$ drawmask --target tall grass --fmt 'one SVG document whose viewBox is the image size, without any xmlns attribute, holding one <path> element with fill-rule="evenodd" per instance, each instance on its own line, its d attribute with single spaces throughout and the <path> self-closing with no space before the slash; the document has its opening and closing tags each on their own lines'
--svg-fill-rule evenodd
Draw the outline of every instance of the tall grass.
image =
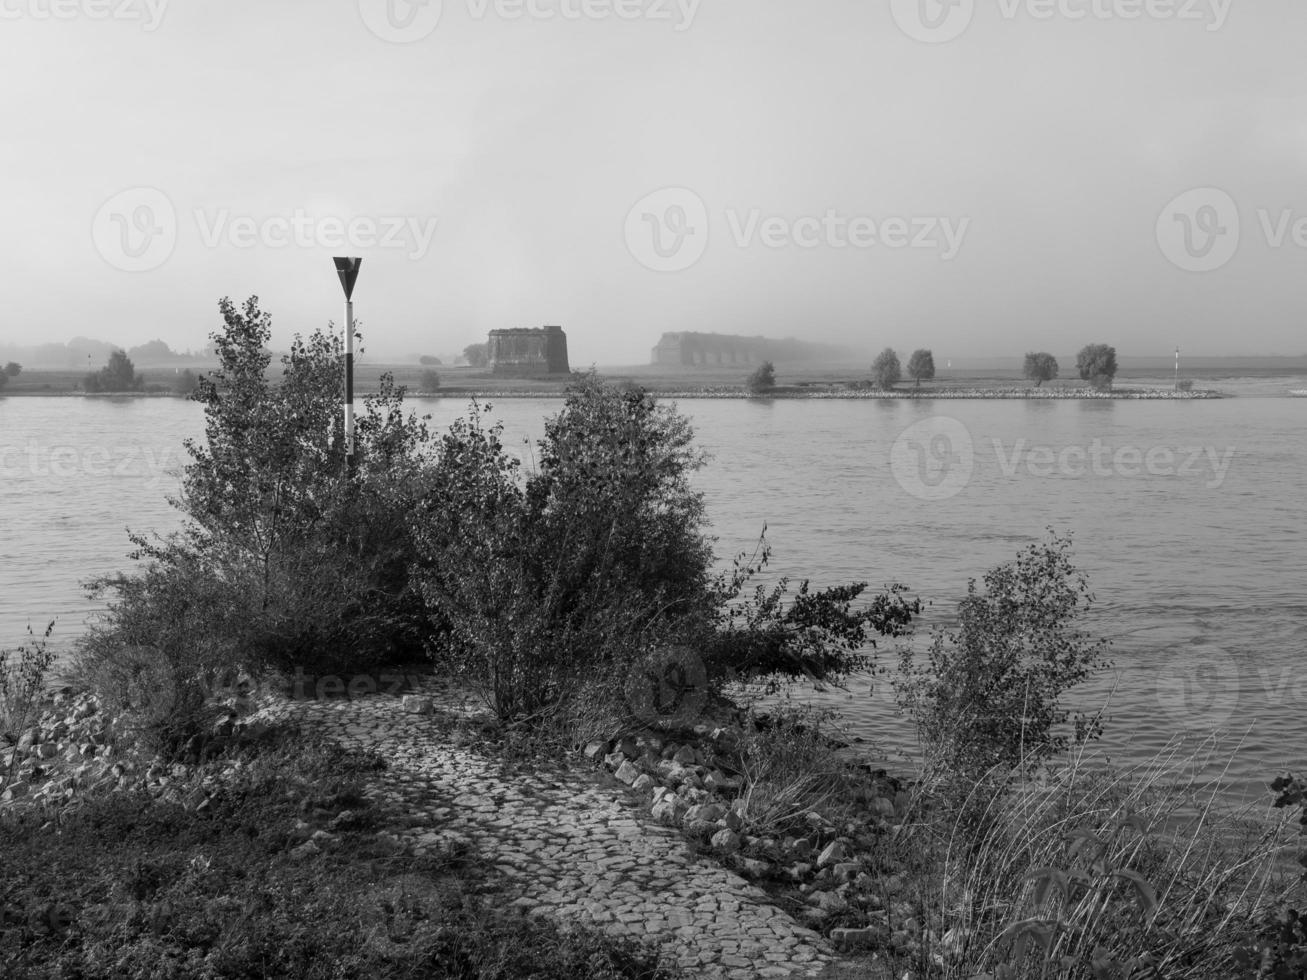
<svg viewBox="0 0 1307 980">
<path fill-rule="evenodd" d="M 1219 776 L 1209 776 L 1214 759 L 1232 759 L 1214 737 L 1195 745 L 1177 737 L 1150 759 L 1124 769 L 1106 765 L 1100 754 L 1080 747 L 1063 764 L 1045 769 L 1041 777 L 1009 783 L 993 771 L 976 782 L 944 812 L 936 810 L 900 837 L 926 919 L 941 924 L 940 935 L 921 945 L 922 966 L 953 979 L 1110 978 L 1144 975 L 1195 978 L 1236 976 L 1231 953 L 1248 938 L 1252 922 L 1294 888 L 1279 858 L 1288 822 L 1256 805 L 1224 806 Z M 923 787 L 923 798 L 948 801 L 958 788 L 944 776 Z"/>
</svg>

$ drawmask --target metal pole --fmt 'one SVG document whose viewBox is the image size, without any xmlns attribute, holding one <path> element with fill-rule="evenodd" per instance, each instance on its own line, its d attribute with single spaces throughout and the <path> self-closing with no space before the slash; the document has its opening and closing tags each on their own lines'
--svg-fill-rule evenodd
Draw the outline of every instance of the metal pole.
<svg viewBox="0 0 1307 980">
<path fill-rule="evenodd" d="M 354 367 L 354 319 L 352 299 L 347 299 L 345 305 L 345 392 L 344 413 L 347 473 L 352 477 L 355 472 L 355 438 L 353 381 Z"/>
<path fill-rule="evenodd" d="M 362 259 L 358 257 L 334 257 L 333 261 L 345 295 L 345 373 L 344 418 L 347 472 L 352 478 L 356 468 L 353 381 L 354 338 L 355 332 L 352 301 L 352 295 L 357 279 Z"/>
<path fill-rule="evenodd" d="M 1180 348 L 1177 346 L 1175 353 L 1176 354 L 1175 369 L 1175 386 L 1178 391 L 1179 384 L 1179 362 Z"/>
</svg>

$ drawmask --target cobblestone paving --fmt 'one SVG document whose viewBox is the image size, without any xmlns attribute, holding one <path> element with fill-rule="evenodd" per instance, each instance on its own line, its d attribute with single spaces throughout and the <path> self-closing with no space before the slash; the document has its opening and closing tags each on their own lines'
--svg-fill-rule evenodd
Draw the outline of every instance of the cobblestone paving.
<svg viewBox="0 0 1307 980">
<path fill-rule="evenodd" d="M 816 976 L 834 956 L 827 942 L 773 905 L 762 890 L 710 860 L 695 856 L 674 831 L 640 819 L 616 783 L 597 774 L 509 772 L 500 762 L 452 745 L 430 716 L 405 714 L 397 697 L 376 696 L 353 700 L 284 702 L 265 709 L 264 715 L 292 717 L 346 746 L 375 750 L 390 762 L 373 791 L 403 806 L 412 824 L 396 832 L 414 854 L 461 838 L 473 843 L 496 865 L 517 895 L 512 903 L 533 913 L 583 920 L 609 932 L 655 943 L 694 976 L 748 980 L 759 978 Z M 441 700 L 437 689 L 422 692 Z"/>
</svg>

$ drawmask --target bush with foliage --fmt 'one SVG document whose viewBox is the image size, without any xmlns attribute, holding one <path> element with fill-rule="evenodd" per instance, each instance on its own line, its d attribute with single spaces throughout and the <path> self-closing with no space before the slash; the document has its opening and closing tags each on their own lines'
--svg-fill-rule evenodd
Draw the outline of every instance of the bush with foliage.
<svg viewBox="0 0 1307 980">
<path fill-rule="evenodd" d="M 7 378 L 11 378 L 19 376 L 22 370 L 22 366 L 16 362 L 11 361 L 4 364 L 3 373 Z"/>
<path fill-rule="evenodd" d="M 500 716 L 531 715 L 559 702 L 577 677 L 606 662 L 611 666 L 630 655 L 649 626 L 692 609 L 705 595 L 712 550 L 703 536 L 703 497 L 689 486 L 689 476 L 701 461 L 686 420 L 637 390 L 620 391 L 591 375 L 570 387 L 563 410 L 546 424 L 535 473 L 519 481 L 517 461 L 504 452 L 499 428 L 484 429 L 478 413 L 456 423 L 439 442 L 428 502 L 413 524 L 424 562 L 424 591 L 433 612 L 453 624 L 453 634 L 441 651 L 484 695 Z"/>
<path fill-rule="evenodd" d="M 185 519 L 182 530 L 165 540 L 132 537 L 147 568 L 91 582 L 91 589 L 109 599 L 106 614 L 82 641 L 78 664 L 112 702 L 141 708 L 152 684 L 165 693 L 138 721 L 156 745 L 166 750 L 204 720 L 198 713 L 208 678 L 238 668 L 346 671 L 419 658 L 434 627 L 409 572 L 415 558 L 407 518 L 424 495 L 426 425 L 403 410 L 403 390 L 385 375 L 378 394 L 366 400 L 357 421 L 356 474 L 346 473 L 340 406 L 343 387 L 339 338 L 317 331 L 306 340 L 297 336 L 283 360 L 280 384 L 268 379 L 270 318 L 252 297 L 241 310 L 225 298 L 219 303 L 225 327 L 213 335 L 219 367 L 201 378 L 193 397 L 205 407 L 206 440 L 186 442 L 190 456 L 177 505 Z"/>
<path fill-rule="evenodd" d="M 1097 390 L 1110 390 L 1114 378 L 1117 373 L 1116 351 L 1114 347 L 1102 344 L 1090 344 L 1081 349 L 1077 356 L 1077 371 L 1080 378 L 1091 383 Z"/>
<path fill-rule="evenodd" d="M 463 356 L 466 361 L 471 367 L 478 368 L 485 367 L 488 363 L 488 345 L 484 343 L 467 345 L 463 352 Z"/>
<path fill-rule="evenodd" d="M 1052 354 L 1045 352 L 1026 352 L 1023 368 L 1024 378 L 1035 381 L 1037 387 L 1041 387 L 1043 382 L 1056 379 L 1059 373 L 1059 366 L 1057 360 Z"/>
<path fill-rule="evenodd" d="M 860 584 L 813 593 L 805 582 L 792 598 L 785 582 L 768 595 L 761 589 L 752 603 L 736 601 L 764 559 L 714 577 L 702 495 L 689 482 L 703 460 L 686 419 L 636 387 L 614 388 L 590 374 L 570 387 L 562 411 L 547 423 L 534 472 L 522 478 L 518 461 L 505 452 L 499 427 L 486 428 L 476 410 L 438 441 L 428 504 L 415 514 L 414 529 L 423 561 L 423 589 L 434 616 L 451 624 L 451 633 L 436 644 L 435 653 L 478 691 L 501 718 L 554 716 L 583 700 L 616 708 L 632 678 L 643 676 L 669 647 L 687 647 L 705 667 L 699 681 L 719 688 L 732 680 L 811 676 L 831 679 L 858 667 L 868 631 L 906 627 L 913 608 L 896 593 L 863 610 L 851 609 L 865 587 Z"/>
<path fill-rule="evenodd" d="M 145 386 L 144 377 L 136 372 L 132 362 L 123 350 L 113 350 L 105 367 L 86 376 L 83 385 L 88 393 L 116 393 L 142 391 Z"/>
<path fill-rule="evenodd" d="M 1058 537 L 1050 533 L 1049 541 L 1030 545 L 1016 560 L 987 571 L 982 592 L 971 579 L 966 597 L 959 604 L 956 630 L 936 630 L 923 667 L 915 651 L 906 645 L 900 652 L 902 679 L 895 687 L 900 706 L 912 718 L 930 754 L 952 771 L 977 775 L 993 768 L 1005 773 L 1066 749 L 1071 742 L 1095 737 L 1101 728 L 1098 716 L 1075 715 L 1072 734 L 1057 731 L 1070 719 L 1060 700 L 1068 690 L 1110 666 L 1105 656 L 1109 640 L 1093 640 L 1075 625 L 1094 602 L 1085 577 L 1070 561 L 1071 536 Z"/>
<path fill-rule="evenodd" d="M 757 395 L 769 392 L 776 386 L 774 364 L 770 361 L 764 361 L 757 369 L 748 376 L 745 383 L 746 390 L 751 394 Z"/>
<path fill-rule="evenodd" d="M 422 371 L 419 382 L 419 391 L 428 393 L 438 391 L 441 385 L 441 378 L 439 372 L 429 369 Z"/>
<path fill-rule="evenodd" d="M 907 587 L 896 583 L 858 608 L 869 583 L 859 582 L 813 591 L 809 580 L 803 580 L 792 595 L 787 577 L 770 587 L 758 584 L 750 596 L 744 592 L 749 581 L 767 566 L 771 552 L 764 535 L 752 556 L 737 555 L 731 570 L 718 576 L 713 585 L 712 618 L 698 642 L 705 651 L 709 682 L 716 688 L 729 683 L 761 683 L 766 694 L 776 694 L 785 683 L 801 680 L 838 685 L 852 673 L 873 669 L 874 635 L 903 638 L 911 633 L 913 618 L 921 612 L 920 600 L 907 597 Z"/>
<path fill-rule="evenodd" d="M 918 388 L 922 380 L 931 380 L 935 378 L 936 372 L 932 351 L 925 349 L 918 349 L 911 355 L 907 368 L 908 375 L 914 379 Z"/>
<path fill-rule="evenodd" d="M 892 389 L 901 379 L 901 370 L 899 358 L 892 348 L 886 347 L 877 357 L 871 367 L 872 382 L 879 388 L 883 390 Z"/>
</svg>

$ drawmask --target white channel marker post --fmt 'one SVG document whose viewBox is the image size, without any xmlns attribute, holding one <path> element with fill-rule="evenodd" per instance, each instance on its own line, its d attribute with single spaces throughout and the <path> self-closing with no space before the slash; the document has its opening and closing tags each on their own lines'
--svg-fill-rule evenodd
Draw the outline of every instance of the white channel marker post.
<svg viewBox="0 0 1307 980">
<path fill-rule="evenodd" d="M 355 440 L 353 384 L 354 326 L 352 295 L 362 262 L 361 257 L 336 257 L 333 259 L 345 296 L 345 375 L 344 418 L 347 473 L 353 477 L 355 470 Z"/>
</svg>

